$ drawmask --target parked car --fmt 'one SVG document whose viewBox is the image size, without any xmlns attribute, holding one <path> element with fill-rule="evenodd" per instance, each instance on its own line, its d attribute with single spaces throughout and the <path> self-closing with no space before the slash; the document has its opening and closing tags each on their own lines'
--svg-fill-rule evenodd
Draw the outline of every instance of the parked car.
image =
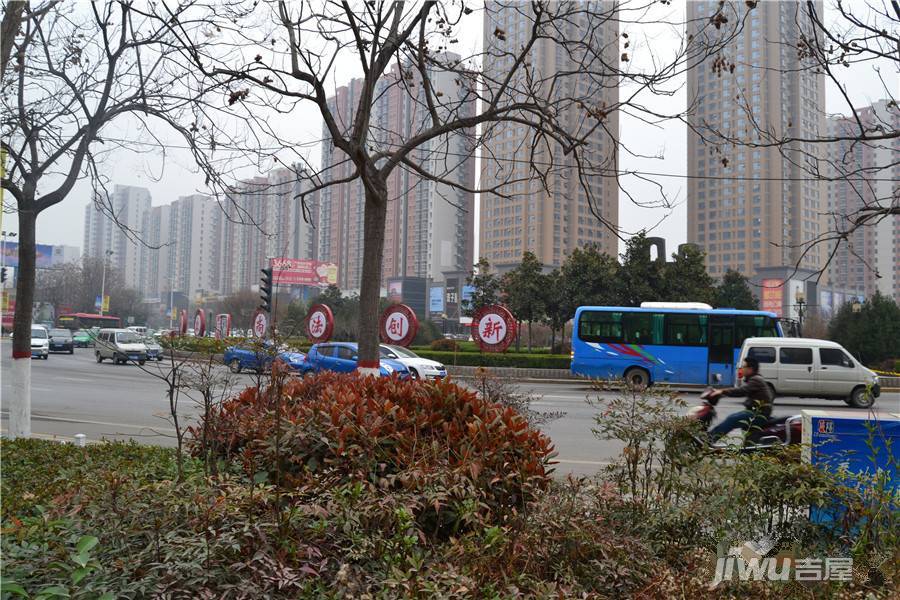
<svg viewBox="0 0 900 600">
<path fill-rule="evenodd" d="M 778 395 L 844 400 L 848 405 L 859 408 L 867 408 L 873 404 L 881 392 L 878 375 L 865 367 L 838 343 L 825 340 L 806 338 L 773 338 L 746 338 L 742 347 L 739 364 L 748 356 L 754 356 L 760 363 L 760 373 L 771 387 L 773 392 Z"/>
<path fill-rule="evenodd" d="M 298 373 L 306 372 L 305 361 L 306 355 L 301 352 L 286 350 L 276 352 L 272 344 L 264 343 L 261 347 L 249 346 L 231 346 L 225 349 L 223 361 L 233 373 L 239 373 L 244 370 L 251 370 L 257 372 L 262 372 L 269 369 L 276 358 Z"/>
<path fill-rule="evenodd" d="M 147 361 L 147 348 L 136 333 L 127 329 L 101 329 L 96 339 L 95 352 L 96 362 L 101 363 L 106 359 L 110 359 L 116 364 L 124 364 L 130 361 L 137 362 L 142 365 Z"/>
<path fill-rule="evenodd" d="M 49 331 L 49 350 L 52 352 L 66 352 L 70 354 L 74 354 L 74 342 L 72 334 L 70 330 L 62 328 L 60 329 L 55 328 Z"/>
<path fill-rule="evenodd" d="M 86 348 L 94 345 L 94 338 L 89 330 L 79 329 L 74 332 L 73 337 L 73 343 L 76 348 Z"/>
<path fill-rule="evenodd" d="M 162 361 L 164 357 L 163 349 L 153 336 L 145 335 L 140 337 L 145 346 L 147 351 L 147 356 L 148 360 L 153 360 Z"/>
<path fill-rule="evenodd" d="M 41 358 L 47 361 L 49 354 L 49 336 L 48 329 L 42 325 L 31 325 L 31 358 Z"/>
<path fill-rule="evenodd" d="M 444 379 L 447 375 L 447 371 L 444 365 L 436 361 L 423 358 L 406 348 L 400 346 L 380 344 L 380 354 L 381 358 L 391 359 L 401 363 L 407 367 L 413 379 Z"/>
<path fill-rule="evenodd" d="M 311 347 L 306 357 L 305 368 L 306 372 L 316 372 L 329 371 L 350 373 L 357 369 L 358 353 L 357 343 L 348 342 L 330 342 L 315 344 Z M 399 361 L 382 357 L 380 361 L 380 376 L 398 375 L 400 379 L 406 379 L 410 377 L 410 370 Z"/>
</svg>

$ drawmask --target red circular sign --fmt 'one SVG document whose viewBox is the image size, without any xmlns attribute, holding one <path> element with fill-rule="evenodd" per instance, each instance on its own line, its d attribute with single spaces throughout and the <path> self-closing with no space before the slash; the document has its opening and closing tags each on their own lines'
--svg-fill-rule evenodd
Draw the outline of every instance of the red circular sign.
<svg viewBox="0 0 900 600">
<path fill-rule="evenodd" d="M 194 327 L 195 335 L 198 337 L 204 337 L 206 330 L 206 317 L 205 313 L 202 309 L 198 309 L 195 315 L 193 327 Z"/>
<path fill-rule="evenodd" d="M 263 309 L 257 309 L 253 317 L 251 325 L 253 335 L 257 338 L 261 339 L 265 338 L 268 327 L 268 315 Z"/>
<path fill-rule="evenodd" d="M 333 333 L 334 325 L 334 319 L 332 311 L 327 305 L 321 304 L 317 304 L 310 307 L 309 311 L 306 318 L 306 324 L 307 336 L 312 342 L 317 343 L 328 341 Z"/>
<path fill-rule="evenodd" d="M 479 345 L 483 351 L 494 352 L 501 352 L 506 350 L 516 338 L 517 328 L 515 319 L 508 309 L 499 305 L 490 305 L 483 307 L 476 312 L 472 319 L 472 337 Z"/>
<path fill-rule="evenodd" d="M 418 327 L 418 320 L 413 310 L 405 304 L 395 304 L 385 309 L 380 320 L 380 336 L 383 343 L 397 345 L 406 347 L 412 342 L 416 335 Z"/>
<path fill-rule="evenodd" d="M 180 314 L 179 329 L 180 335 L 186 335 L 188 327 L 187 324 L 187 315 L 186 310 L 182 310 Z"/>
</svg>

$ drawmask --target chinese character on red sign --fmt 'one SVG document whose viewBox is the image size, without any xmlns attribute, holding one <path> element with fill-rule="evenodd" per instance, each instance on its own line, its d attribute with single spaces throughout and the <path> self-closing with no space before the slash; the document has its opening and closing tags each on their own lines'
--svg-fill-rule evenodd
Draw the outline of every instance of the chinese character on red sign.
<svg viewBox="0 0 900 600">
<path fill-rule="evenodd" d="M 493 337 L 498 342 L 503 339 L 504 329 L 503 323 L 499 318 L 495 321 L 488 316 L 485 323 L 482 336 L 485 340 L 489 340 Z"/>
<path fill-rule="evenodd" d="M 402 329 L 403 329 L 401 320 L 396 316 L 391 318 L 388 327 L 388 333 L 393 337 L 402 337 L 403 333 Z"/>
<path fill-rule="evenodd" d="M 316 313 L 310 324 L 310 332 L 313 336 L 317 336 L 321 334 L 324 330 L 324 321 L 320 313 Z"/>
</svg>

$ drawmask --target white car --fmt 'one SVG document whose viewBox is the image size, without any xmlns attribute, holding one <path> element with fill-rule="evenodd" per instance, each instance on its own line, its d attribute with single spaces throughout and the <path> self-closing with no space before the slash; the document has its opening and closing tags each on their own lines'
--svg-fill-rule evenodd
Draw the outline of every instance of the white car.
<svg viewBox="0 0 900 600">
<path fill-rule="evenodd" d="M 47 361 L 49 354 L 49 349 L 50 337 L 47 328 L 41 325 L 31 325 L 31 354 L 32 358 L 41 358 Z"/>
<path fill-rule="evenodd" d="M 379 346 L 381 358 L 396 360 L 408 368 L 413 379 L 444 379 L 447 375 L 447 371 L 444 365 L 436 361 L 423 358 L 411 351 L 399 346 L 382 344 Z"/>
</svg>

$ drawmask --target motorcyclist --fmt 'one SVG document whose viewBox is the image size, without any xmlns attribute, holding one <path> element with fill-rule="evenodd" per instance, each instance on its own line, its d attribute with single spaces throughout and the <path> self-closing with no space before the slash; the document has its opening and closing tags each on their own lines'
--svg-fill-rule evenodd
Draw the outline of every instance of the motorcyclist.
<svg viewBox="0 0 900 600">
<path fill-rule="evenodd" d="M 744 405 L 745 409 L 730 415 L 708 432 L 710 443 L 714 443 L 734 429 L 739 428 L 747 431 L 764 428 L 771 415 L 773 402 L 773 393 L 759 372 L 759 361 L 753 357 L 747 357 L 743 363 L 743 384 L 736 387 L 715 390 L 709 394 L 709 398 L 715 401 L 722 396 L 737 397 L 745 397 Z"/>
</svg>

